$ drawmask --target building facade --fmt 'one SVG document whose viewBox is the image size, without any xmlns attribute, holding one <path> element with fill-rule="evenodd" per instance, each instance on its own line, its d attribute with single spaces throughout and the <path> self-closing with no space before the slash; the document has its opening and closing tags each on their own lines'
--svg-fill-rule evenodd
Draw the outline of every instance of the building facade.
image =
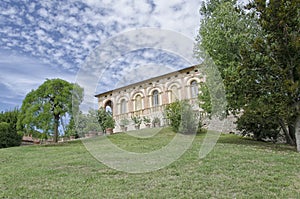
<svg viewBox="0 0 300 199">
<path fill-rule="evenodd" d="M 121 131 L 120 125 L 120 121 L 126 117 L 130 121 L 132 116 L 148 117 L 152 120 L 159 117 L 160 125 L 165 125 L 167 122 L 163 114 L 165 106 L 177 100 L 188 100 L 192 105 L 194 109 L 199 109 L 197 98 L 199 90 L 199 83 L 205 81 L 205 79 L 200 73 L 196 65 L 187 68 L 149 79 L 136 83 L 99 94 L 94 97 L 98 97 L 98 108 L 102 107 L 111 112 L 116 122 L 115 132 Z M 134 124 L 131 122 L 128 126 L 128 130 L 134 129 Z M 145 128 L 145 124 L 141 124 L 141 128 Z"/>
</svg>

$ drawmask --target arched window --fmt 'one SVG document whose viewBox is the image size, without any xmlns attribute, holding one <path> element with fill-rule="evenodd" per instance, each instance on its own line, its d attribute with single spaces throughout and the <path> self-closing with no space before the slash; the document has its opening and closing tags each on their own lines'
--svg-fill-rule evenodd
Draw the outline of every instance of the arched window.
<svg viewBox="0 0 300 199">
<path fill-rule="evenodd" d="M 135 99 L 135 108 L 136 112 L 137 110 L 141 110 L 142 108 L 142 100 L 141 95 L 137 95 Z"/>
<path fill-rule="evenodd" d="M 193 80 L 191 83 L 191 98 L 196 98 L 198 95 L 198 91 L 199 93 L 198 88 L 198 84 L 196 80 Z"/>
<path fill-rule="evenodd" d="M 120 105 L 121 106 L 120 109 L 120 113 L 123 114 L 127 112 L 127 104 L 125 99 L 122 99 Z"/>
<path fill-rule="evenodd" d="M 179 99 L 179 94 L 177 86 L 173 85 L 171 88 L 171 102 L 174 102 Z"/>
<path fill-rule="evenodd" d="M 106 112 L 110 113 L 111 115 L 113 112 L 113 104 L 111 100 L 110 100 L 106 102 L 104 107 L 105 107 Z"/>
<path fill-rule="evenodd" d="M 154 90 L 152 94 L 153 95 L 152 98 L 152 104 L 154 107 L 159 105 L 159 92 L 156 90 Z"/>
</svg>

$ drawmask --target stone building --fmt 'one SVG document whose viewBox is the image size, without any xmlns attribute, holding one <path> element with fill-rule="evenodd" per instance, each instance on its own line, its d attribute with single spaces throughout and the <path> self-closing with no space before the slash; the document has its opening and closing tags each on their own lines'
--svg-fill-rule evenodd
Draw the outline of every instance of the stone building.
<svg viewBox="0 0 300 199">
<path fill-rule="evenodd" d="M 121 131 L 120 126 L 120 121 L 124 118 L 131 120 L 132 116 L 148 117 L 152 120 L 159 117 L 160 125 L 165 125 L 167 122 L 163 114 L 164 109 L 166 105 L 179 100 L 188 99 L 195 109 L 199 109 L 197 98 L 199 86 L 199 82 L 204 82 L 205 80 L 201 75 L 197 67 L 196 66 L 192 66 L 180 70 L 156 77 L 148 79 L 143 81 L 119 88 L 95 95 L 98 99 L 98 107 L 102 107 L 111 112 L 116 122 L 115 132 Z M 132 121 L 128 126 L 128 130 L 135 129 Z M 145 128 L 145 124 L 141 124 L 141 128 Z"/>
</svg>

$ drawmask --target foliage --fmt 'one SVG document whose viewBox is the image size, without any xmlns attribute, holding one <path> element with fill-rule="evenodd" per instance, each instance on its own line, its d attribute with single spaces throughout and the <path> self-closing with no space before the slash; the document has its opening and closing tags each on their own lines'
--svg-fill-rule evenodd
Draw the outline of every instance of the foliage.
<svg viewBox="0 0 300 199">
<path fill-rule="evenodd" d="M 197 119 L 196 114 L 189 103 L 187 101 L 183 100 L 184 101 L 178 101 L 177 99 L 177 101 L 167 105 L 165 109 L 165 113 L 166 117 L 170 122 L 170 125 L 175 132 L 185 133 L 183 134 L 195 133 L 197 130 L 199 124 L 198 123 Z"/>
<path fill-rule="evenodd" d="M 136 126 L 140 126 L 142 122 L 142 118 L 139 116 L 131 116 L 132 121 L 133 121 Z"/>
<path fill-rule="evenodd" d="M 79 136 L 76 130 L 75 121 L 73 116 L 71 116 L 69 123 L 66 128 L 65 135 L 70 136 L 72 136 L 79 137 Z"/>
<path fill-rule="evenodd" d="M 239 94 L 237 90 L 240 84 L 237 68 L 243 59 L 241 52 L 244 48 L 249 48 L 251 42 L 257 34 L 259 34 L 256 22 L 251 16 L 250 14 L 245 14 L 242 9 L 236 6 L 236 1 L 216 0 L 210 0 L 202 5 L 201 12 L 204 15 L 200 25 L 199 34 L 196 39 L 197 43 L 194 54 L 200 59 L 200 58 L 206 57 L 206 54 L 212 59 L 218 70 L 223 80 L 222 80 L 225 86 L 226 96 L 228 103 L 227 110 L 235 113 L 235 111 L 241 108 L 243 98 L 237 94 Z M 204 101 L 207 105 L 203 107 L 206 112 L 211 112 L 212 107 L 208 105 L 212 99 L 207 96 L 209 92 L 203 92 Z M 217 92 L 221 89 L 221 85 L 213 84 L 215 82 L 206 82 L 210 84 L 210 93 Z M 208 74 L 208 78 L 214 78 L 212 74 Z M 221 102 L 216 102 L 214 106 L 218 105 Z M 208 90 L 204 87 L 202 87 L 206 91 Z M 206 71 L 204 68 L 204 74 Z"/>
<path fill-rule="evenodd" d="M 0 115 L 0 148 L 12 147 L 13 146 L 18 146 L 21 144 L 22 136 L 17 133 L 17 130 L 16 125 L 19 112 L 19 110 L 17 109 L 15 109 L 11 111 L 1 112 Z"/>
<path fill-rule="evenodd" d="M 244 99 L 245 103 L 249 107 L 256 107 L 264 111 L 262 115 L 273 115 L 267 120 L 271 124 L 275 122 L 283 129 L 287 142 L 292 145 L 296 145 L 295 132 L 296 122 L 299 115 L 300 91 L 300 42 L 300 37 L 299 33 L 300 25 L 299 21 L 300 15 L 300 1 L 282 0 L 277 1 L 271 0 L 269 2 L 261 0 L 254 0 L 247 8 L 254 10 L 259 17 L 258 22 L 263 33 L 256 36 L 250 48 L 246 49 L 242 52 L 244 59 L 238 70 L 241 79 L 243 79 L 243 88 L 239 90 Z"/>
<path fill-rule="evenodd" d="M 106 119 L 105 124 L 106 127 L 109 128 L 114 128 L 115 126 L 115 121 L 111 115 L 109 114 Z"/>
<path fill-rule="evenodd" d="M 203 16 L 197 39 L 197 45 L 195 53 L 198 57 L 202 56 L 201 48 L 205 50 L 212 59 L 220 72 L 226 89 L 226 96 L 228 101 L 227 112 L 235 114 L 239 113 L 243 116 L 238 119 L 238 124 L 239 128 L 246 132 L 255 134 L 257 138 L 270 137 L 276 137 L 279 131 L 278 125 L 284 131 L 288 142 L 293 145 L 295 144 L 295 133 L 296 119 L 299 114 L 299 103 L 300 99 L 299 86 L 300 69 L 299 64 L 300 54 L 299 34 L 300 2 L 296 1 L 254 0 L 246 7 L 250 10 L 246 11 L 236 6 L 235 1 L 209 0 L 201 9 Z M 257 130 L 248 124 L 255 124 L 260 126 Z M 210 110 L 208 105 L 206 109 Z M 271 129 L 265 129 L 271 127 Z"/>
<path fill-rule="evenodd" d="M 202 83 L 201 81 L 199 90 L 201 94 L 199 96 L 198 94 L 199 106 L 201 108 L 210 116 L 210 115 L 212 112 L 212 106 L 211 99 L 208 87 L 203 81 Z"/>
<path fill-rule="evenodd" d="M 93 131 L 97 131 L 98 132 L 102 130 L 103 131 L 100 126 L 97 119 L 97 110 L 91 109 L 89 109 L 88 114 L 84 115 L 86 118 L 86 125 L 84 129 L 82 130 L 85 132 Z"/>
<path fill-rule="evenodd" d="M 180 124 L 179 129 L 178 128 L 179 133 L 188 134 L 192 134 L 196 133 L 199 125 L 201 126 L 199 120 L 200 119 L 196 117 L 196 112 L 193 110 L 191 105 L 186 101 L 181 101 L 181 110 L 180 114 L 181 116 L 181 120 Z"/>
<path fill-rule="evenodd" d="M 4 148 L 8 147 L 19 146 L 21 144 L 22 136 L 18 134 L 17 133 L 16 131 L 12 129 L 10 124 L 5 122 L 0 122 L 0 148 Z"/>
<path fill-rule="evenodd" d="M 143 116 L 143 120 L 144 124 L 150 124 L 151 123 L 151 119 L 149 117 Z"/>
<path fill-rule="evenodd" d="M 105 111 L 105 110 L 102 106 L 97 112 L 97 119 L 100 126 L 103 131 L 106 131 L 107 128 L 114 128 L 115 126 L 115 121 L 110 113 Z"/>
<path fill-rule="evenodd" d="M 170 122 L 170 125 L 175 132 L 178 132 L 181 121 L 181 109 L 182 105 L 180 101 L 176 100 L 178 101 L 176 101 L 172 103 L 167 105 L 165 109 L 165 113 L 166 117 Z"/>
<path fill-rule="evenodd" d="M 54 134 L 54 141 L 57 142 L 58 140 L 58 128 L 61 117 L 67 114 L 72 116 L 72 109 L 79 109 L 73 106 L 78 106 L 82 100 L 83 96 L 83 89 L 77 85 L 66 81 L 61 79 L 47 79 L 43 84 L 38 87 L 39 88 L 28 93 L 23 101 L 20 113 L 18 120 L 18 129 L 24 133 L 28 134 L 35 130 L 39 130 L 47 134 Z M 77 102 L 72 105 L 72 100 Z M 74 93 L 76 90 L 76 96 Z"/>
<path fill-rule="evenodd" d="M 280 126 L 275 120 L 273 115 L 265 115 L 264 111 L 260 109 L 259 110 L 253 109 L 247 109 L 247 111 L 241 116 L 237 122 L 237 129 L 241 131 L 243 135 L 249 135 L 253 134 L 253 138 L 260 141 L 266 138 L 268 138 L 276 142 L 279 134 L 280 134 Z M 249 110 L 250 113 L 248 113 Z"/>
</svg>

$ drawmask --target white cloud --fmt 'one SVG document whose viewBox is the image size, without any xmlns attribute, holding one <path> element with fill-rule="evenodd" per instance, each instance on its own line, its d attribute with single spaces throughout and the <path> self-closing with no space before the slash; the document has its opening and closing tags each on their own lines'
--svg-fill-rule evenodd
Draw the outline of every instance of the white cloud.
<svg viewBox="0 0 300 199">
<path fill-rule="evenodd" d="M 87 56 L 98 46 L 104 43 L 111 37 L 123 32 L 144 27 L 153 27 L 177 31 L 193 39 L 196 35 L 199 24 L 199 7 L 202 1 L 198 0 L 184 1 L 186 0 L 174 0 L 170 1 L 160 0 L 141 0 L 137 1 L 127 0 L 70 0 L 62 1 L 58 0 L 44 1 L 17 1 L 16 2 L 4 1 L 0 9 L 0 21 L 1 25 L 0 36 L 0 63 L 2 67 L 0 77 L 3 78 L 0 82 L 6 81 L 6 87 L 10 89 L 15 88 L 17 92 L 11 91 L 17 95 L 18 91 L 23 94 L 32 88 L 35 88 L 45 78 L 60 76 L 64 77 L 63 72 L 57 72 L 61 67 L 61 71 L 71 71 L 73 75 L 84 62 Z M 139 60 L 135 60 L 131 57 L 125 58 L 125 62 L 133 65 L 127 67 L 131 70 L 139 65 L 145 65 L 157 56 L 146 52 L 140 56 L 145 61 Z M 33 58 L 26 58 L 22 56 L 11 56 L 7 59 L 7 53 L 2 54 L 3 49 L 13 52 L 23 53 Z M 168 63 L 171 62 L 167 58 L 161 62 Z M 70 80 L 72 75 L 65 74 Z M 119 74 L 116 73 L 114 77 L 118 78 Z M 13 69 L 8 71 L 8 66 Z M 7 65 L 2 65 L 7 61 Z"/>
<path fill-rule="evenodd" d="M 19 55 L 12 55 L 5 52 L 0 52 L 0 66 L 1 70 L 0 77 L 0 84 L 5 85 L 7 89 L 9 89 L 13 94 L 18 95 L 25 96 L 31 89 L 35 89 L 40 85 L 48 78 L 50 79 L 55 78 L 61 78 L 74 83 L 74 74 L 68 73 L 58 68 L 51 68 L 47 65 L 43 64 L 41 61 L 23 56 Z"/>
</svg>

